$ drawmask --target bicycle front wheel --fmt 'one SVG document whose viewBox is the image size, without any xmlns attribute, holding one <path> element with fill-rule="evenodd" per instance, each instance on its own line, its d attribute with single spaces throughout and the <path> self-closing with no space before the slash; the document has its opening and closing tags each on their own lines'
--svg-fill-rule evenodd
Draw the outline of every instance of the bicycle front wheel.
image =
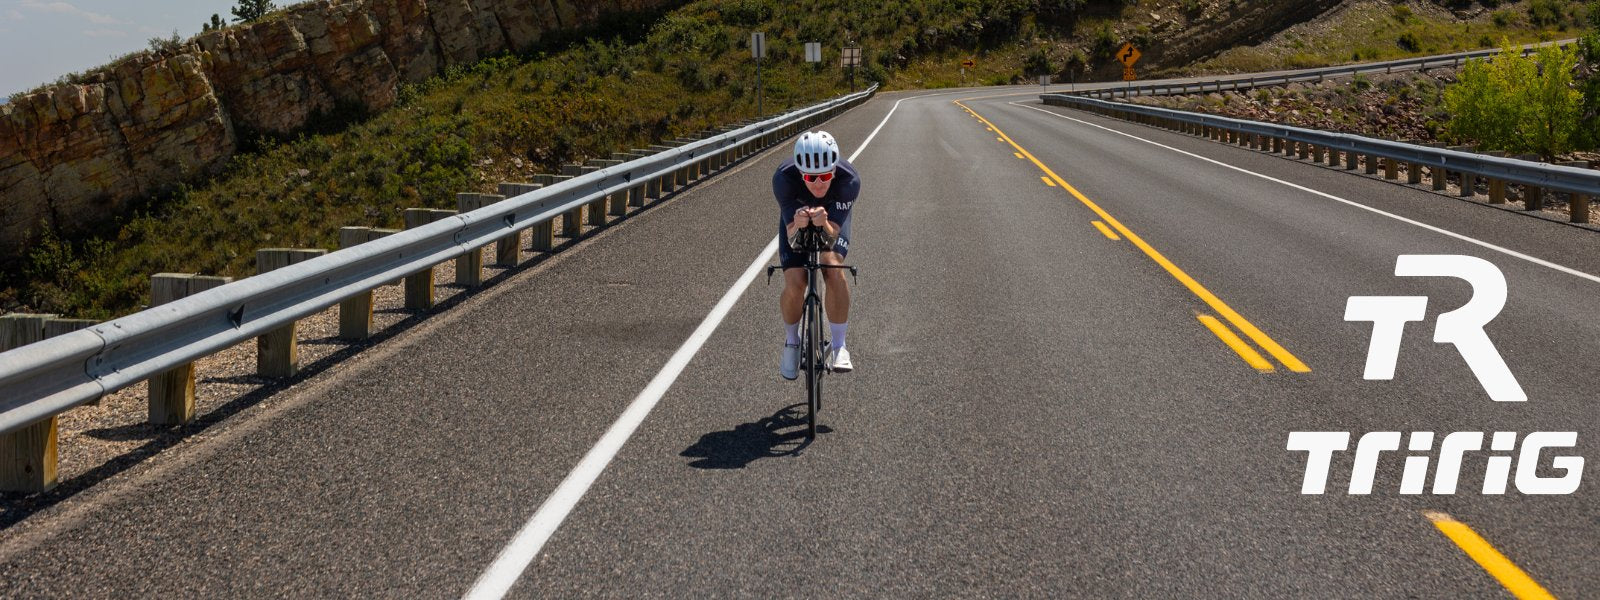
<svg viewBox="0 0 1600 600">
<path fill-rule="evenodd" d="M 804 315 L 805 348 L 806 360 L 806 382 L 808 401 L 807 434 L 809 438 L 815 438 L 817 431 L 817 415 L 820 409 L 822 378 L 825 358 L 822 347 L 820 302 L 815 297 L 808 299 Z"/>
</svg>

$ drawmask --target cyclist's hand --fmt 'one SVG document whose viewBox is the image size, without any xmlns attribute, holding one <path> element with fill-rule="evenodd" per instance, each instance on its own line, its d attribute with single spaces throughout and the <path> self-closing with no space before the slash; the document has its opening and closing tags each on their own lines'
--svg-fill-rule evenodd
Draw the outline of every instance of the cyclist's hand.
<svg viewBox="0 0 1600 600">
<path fill-rule="evenodd" d="M 815 207 L 810 209 L 811 211 L 811 222 L 820 227 L 825 227 L 828 220 L 828 215 L 825 207 Z"/>
<path fill-rule="evenodd" d="M 795 211 L 793 223 L 797 227 L 803 228 L 808 226 L 811 224 L 810 211 L 807 207 L 801 207 Z"/>
</svg>

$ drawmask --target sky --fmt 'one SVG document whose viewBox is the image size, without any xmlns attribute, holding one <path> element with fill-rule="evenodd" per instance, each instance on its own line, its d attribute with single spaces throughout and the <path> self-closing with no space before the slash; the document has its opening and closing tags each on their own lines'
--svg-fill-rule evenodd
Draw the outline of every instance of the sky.
<svg viewBox="0 0 1600 600">
<path fill-rule="evenodd" d="M 185 39 L 198 33 L 213 13 L 231 22 L 230 8 L 236 4 L 231 0 L 0 0 L 0 99 L 54 81 L 60 76 L 109 63 L 113 58 L 148 47 L 152 37 L 170 37 L 175 29 Z"/>
</svg>

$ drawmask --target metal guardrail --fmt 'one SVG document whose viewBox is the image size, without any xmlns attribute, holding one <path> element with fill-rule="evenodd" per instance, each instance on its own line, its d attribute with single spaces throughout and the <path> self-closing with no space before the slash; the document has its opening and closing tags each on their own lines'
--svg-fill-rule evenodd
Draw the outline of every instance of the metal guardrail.
<svg viewBox="0 0 1600 600">
<path fill-rule="evenodd" d="M 1289 126 L 1058 94 L 1043 94 L 1040 99 L 1046 104 L 1079 108 L 1136 120 L 1157 120 L 1279 139 L 1325 149 L 1397 161 L 1449 171 L 1468 172 L 1480 177 L 1591 197 L 1600 196 L 1600 171 L 1541 163 L 1376 139 L 1351 134 L 1326 132 Z"/>
<path fill-rule="evenodd" d="M 1066 92 L 1066 94 L 1100 98 L 1165 95 L 1246 90 L 1258 87 L 1286 85 L 1292 83 L 1321 81 L 1325 78 L 1422 70 L 1445 67 L 1459 67 L 1468 60 L 1491 57 L 1500 53 L 1501 49 L 1486 49 L 1452 54 L 1301 70 L 1279 75 L 1220 76 L 1208 81 L 1181 83 L 1151 83 Z M 1571 44 L 1577 40 L 1570 39 L 1527 45 L 1521 49 L 1524 56 L 1543 46 Z"/>
<path fill-rule="evenodd" d="M 571 179 L 482 208 L 242 280 L 85 329 L 0 353 L 0 434 L 8 433 L 187 363 L 267 333 L 328 308 L 345 299 L 470 252 L 586 204 L 711 158 L 737 146 L 753 143 L 770 144 L 871 97 L 878 85 L 869 89 L 780 115 L 745 127 Z"/>
</svg>

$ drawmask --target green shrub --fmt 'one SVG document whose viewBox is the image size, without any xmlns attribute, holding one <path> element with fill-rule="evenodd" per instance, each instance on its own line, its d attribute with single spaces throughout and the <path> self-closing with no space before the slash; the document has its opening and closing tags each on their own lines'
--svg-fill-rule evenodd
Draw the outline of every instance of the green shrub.
<svg viewBox="0 0 1600 600">
<path fill-rule="evenodd" d="M 1444 91 L 1445 106 L 1450 115 L 1448 129 L 1456 138 L 1476 140 L 1484 147 L 1504 150 L 1510 153 L 1535 152 L 1547 158 L 1570 150 L 1579 129 L 1584 95 L 1573 87 L 1572 72 L 1579 58 L 1575 50 L 1547 46 L 1527 58 L 1508 42 L 1492 62 L 1471 61 L 1463 69 L 1457 82 Z"/>
<path fill-rule="evenodd" d="M 1397 45 L 1403 50 L 1414 53 L 1421 51 L 1421 44 L 1417 37 L 1414 33 L 1408 31 L 1400 35 L 1397 41 Z"/>
<path fill-rule="evenodd" d="M 1565 19 L 1565 3 L 1560 0 L 1530 0 L 1526 8 L 1530 24 L 1539 27 L 1547 27 L 1563 23 Z"/>
</svg>

